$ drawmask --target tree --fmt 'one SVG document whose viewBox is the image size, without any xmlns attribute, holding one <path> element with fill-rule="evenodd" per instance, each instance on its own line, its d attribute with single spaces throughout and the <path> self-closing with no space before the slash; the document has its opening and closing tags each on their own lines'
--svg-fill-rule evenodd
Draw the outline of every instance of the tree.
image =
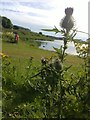
<svg viewBox="0 0 90 120">
<path fill-rule="evenodd" d="M 13 25 L 10 19 L 6 18 L 7 17 L 2 17 L 2 26 L 5 28 L 12 28 L 13 26 Z"/>
<path fill-rule="evenodd" d="M 42 35 L 42 32 L 39 32 L 40 35 Z"/>
</svg>

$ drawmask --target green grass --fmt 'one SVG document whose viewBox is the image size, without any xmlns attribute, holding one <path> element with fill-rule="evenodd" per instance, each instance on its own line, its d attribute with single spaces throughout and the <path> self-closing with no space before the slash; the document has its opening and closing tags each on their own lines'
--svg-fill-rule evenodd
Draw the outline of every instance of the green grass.
<svg viewBox="0 0 90 120">
<path fill-rule="evenodd" d="M 7 37 L 7 33 L 9 32 L 12 33 L 12 30 L 11 29 L 7 29 L 3 28 L 3 32 L 2 39 L 3 39 L 2 46 L 2 52 L 9 56 L 9 57 L 11 60 L 13 65 L 15 65 L 17 67 L 18 71 L 22 71 L 23 74 L 25 70 L 25 68 L 28 64 L 28 61 L 30 57 L 33 57 L 33 64 L 38 67 L 40 64 L 41 58 L 44 57 L 49 58 L 53 56 L 56 56 L 56 53 L 52 51 L 43 50 L 38 48 L 38 45 L 35 40 L 38 39 L 46 40 L 50 40 L 52 39 L 52 40 L 54 39 L 50 37 L 48 36 L 47 38 L 47 36 L 36 33 L 29 30 L 23 29 L 21 28 L 17 30 L 15 29 L 13 29 L 13 32 L 18 32 L 19 36 L 20 36 L 19 43 L 17 44 L 12 43 L 8 42 L 5 41 L 9 41 L 15 38 L 12 37 L 12 35 L 8 35 Z M 65 64 L 63 64 L 67 66 L 72 65 L 72 67 L 69 72 L 75 72 L 80 69 L 81 69 L 81 65 L 83 62 L 84 61 L 76 56 L 72 55 L 68 55 L 66 58 Z"/>
<path fill-rule="evenodd" d="M 33 57 L 33 67 L 38 67 L 42 64 L 40 64 L 41 60 L 42 57 L 51 58 L 49 57 L 56 56 L 56 53 L 55 52 L 39 49 L 38 47 L 32 46 L 31 46 L 25 42 L 20 40 L 18 44 L 14 44 L 5 42 L 3 42 L 2 46 L 3 50 L 3 54 L 4 53 L 9 56 L 10 59 L 13 66 L 14 65 L 16 68 L 18 73 L 23 74 L 26 72 L 26 67 L 28 66 L 29 62 L 29 58 L 32 57 Z M 69 75 L 73 73 L 77 75 L 78 71 L 80 71 L 81 70 L 82 72 L 82 66 L 83 60 L 78 57 L 74 55 L 67 55 L 66 59 L 64 63 L 65 66 L 69 66 L 72 65 L 72 67 L 68 70 L 67 75 Z"/>
<path fill-rule="evenodd" d="M 25 42 L 20 40 L 18 44 L 14 44 L 5 42 L 2 43 L 2 52 L 7 55 L 8 55 L 12 64 L 12 65 L 16 66 L 18 72 L 21 72 L 23 74 L 26 70 L 24 69 L 28 66 L 29 60 L 29 58 L 33 57 L 33 66 L 38 66 L 36 67 L 40 66 L 40 62 L 42 57 L 46 57 L 49 58 L 54 55 L 56 54 L 53 52 L 43 50 L 38 48 L 39 47 L 31 46 Z"/>
<path fill-rule="evenodd" d="M 39 49 L 37 47 L 31 46 L 30 45 L 25 43 L 26 42 L 21 41 L 20 40 L 18 44 L 6 43 L 5 41 L 2 45 L 2 49 L 3 53 L 7 54 L 8 55 L 14 57 L 16 57 L 23 58 L 21 57 L 26 58 L 33 57 L 34 59 L 39 60 L 42 58 L 40 57 L 49 57 L 55 54 L 52 52 Z"/>
<path fill-rule="evenodd" d="M 18 44 L 9 43 L 5 42 L 2 43 L 2 52 L 11 57 L 15 59 L 22 59 L 22 61 L 25 59 L 27 59 L 31 57 L 33 57 L 35 61 L 40 61 L 42 56 L 43 57 L 49 58 L 56 55 L 55 52 L 51 51 L 44 50 L 40 49 L 39 48 L 34 46 L 30 46 L 30 44 L 25 43 L 25 42 L 20 40 Z M 84 61 L 76 56 L 72 55 L 68 55 L 66 58 L 66 59 L 65 63 L 68 64 L 79 65 Z"/>
</svg>

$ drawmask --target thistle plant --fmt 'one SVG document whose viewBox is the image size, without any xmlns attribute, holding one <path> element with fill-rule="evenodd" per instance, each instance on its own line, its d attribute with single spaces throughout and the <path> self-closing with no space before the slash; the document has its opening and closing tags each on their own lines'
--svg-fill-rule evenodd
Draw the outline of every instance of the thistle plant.
<svg viewBox="0 0 90 120">
<path fill-rule="evenodd" d="M 64 43 L 63 47 L 61 46 L 59 50 L 55 48 L 54 48 L 58 54 L 60 59 L 61 59 L 62 64 L 63 63 L 65 55 L 65 52 L 67 48 L 67 42 L 71 40 L 72 42 L 72 40 L 76 34 L 76 30 L 72 30 L 73 29 L 75 25 L 75 22 L 73 16 L 72 17 L 73 12 L 73 8 L 69 7 L 65 9 L 65 17 L 61 20 L 60 25 L 62 29 L 61 30 L 57 29 L 56 25 L 55 28 L 51 29 L 42 29 L 42 30 L 50 32 L 55 32 L 57 35 L 57 33 L 61 33 L 63 37 L 63 41 Z M 72 31 L 71 33 L 71 29 Z"/>
<path fill-rule="evenodd" d="M 65 51 L 67 48 L 67 43 L 69 38 L 68 38 L 70 34 L 70 32 L 74 26 L 74 20 L 72 16 L 73 12 L 73 8 L 69 7 L 71 8 L 66 8 L 65 11 L 65 16 L 61 21 L 60 25 L 62 26 L 60 27 L 64 29 L 62 30 L 64 38 L 63 39 L 64 44 L 62 56 L 61 62 L 62 60 L 62 63 L 65 55 Z"/>
<path fill-rule="evenodd" d="M 61 21 L 61 27 L 66 30 L 66 33 L 70 33 L 69 32 L 74 26 L 74 20 L 72 16 L 73 12 L 73 8 L 66 8 L 65 11 L 65 16 Z"/>
<path fill-rule="evenodd" d="M 63 63 L 65 59 L 66 53 L 65 53 L 67 48 L 67 44 L 69 40 L 70 42 L 70 38 L 72 40 L 76 34 L 77 33 L 73 30 L 72 34 L 71 31 L 74 26 L 74 20 L 72 16 L 73 12 L 73 8 L 69 7 L 70 8 L 66 8 L 65 11 L 65 17 L 61 20 L 60 25 L 62 29 L 60 30 L 56 28 L 56 27 L 50 30 L 51 29 L 43 29 L 41 30 L 48 31 L 58 33 L 60 32 L 62 34 L 63 38 L 63 46 L 60 47 L 60 49 L 54 48 L 55 49 L 57 54 L 58 54 L 58 58 L 54 58 L 53 63 L 51 62 L 50 66 L 51 64 L 52 68 L 51 66 L 51 70 L 50 72 L 53 70 L 55 73 L 52 72 L 52 76 L 52 80 L 54 80 L 55 81 L 56 81 L 56 79 L 57 77 L 57 81 L 58 82 L 53 82 L 55 83 L 53 84 L 55 85 L 51 86 L 51 90 L 53 88 L 53 93 L 55 88 L 55 87 L 59 90 L 55 91 L 58 93 L 58 107 L 57 116 L 58 118 L 62 118 L 62 101 L 64 93 L 63 92 L 63 86 L 62 81 L 64 81 L 63 75 L 65 71 L 67 71 L 70 67 L 70 66 L 66 68 L 63 68 Z M 54 76 L 53 75 L 53 74 L 56 75 Z M 55 78 L 55 80 L 54 79 L 54 77 L 56 77 Z M 44 60 L 43 62 L 45 63 Z M 48 75 L 49 76 L 51 73 Z M 52 87 L 54 86 L 54 88 Z"/>
</svg>

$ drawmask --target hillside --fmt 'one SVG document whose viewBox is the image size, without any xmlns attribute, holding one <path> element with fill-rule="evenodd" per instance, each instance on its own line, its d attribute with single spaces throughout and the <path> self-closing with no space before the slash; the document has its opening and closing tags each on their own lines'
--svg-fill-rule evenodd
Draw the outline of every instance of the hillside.
<svg viewBox="0 0 90 120">
<path fill-rule="evenodd" d="M 9 36 L 7 37 L 8 32 L 9 34 L 12 33 L 18 33 L 20 37 L 21 40 L 25 41 L 40 40 L 50 40 L 50 41 L 55 39 L 59 39 L 59 38 L 52 36 L 50 36 L 42 34 L 42 32 L 37 33 L 30 30 L 30 29 L 22 27 L 23 26 L 14 25 L 11 20 L 6 17 L 1 17 L 0 15 L 0 17 L 2 20 L 2 27 L 3 37 L 2 35 L 3 39 L 3 40 L 10 41 L 10 37 Z"/>
</svg>

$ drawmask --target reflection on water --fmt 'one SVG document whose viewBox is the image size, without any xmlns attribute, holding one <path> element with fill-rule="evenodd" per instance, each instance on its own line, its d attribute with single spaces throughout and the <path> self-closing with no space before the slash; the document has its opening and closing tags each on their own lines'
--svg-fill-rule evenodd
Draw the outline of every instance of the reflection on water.
<svg viewBox="0 0 90 120">
<path fill-rule="evenodd" d="M 41 41 L 41 44 L 39 48 L 52 51 L 55 51 L 53 47 L 58 48 L 60 48 L 61 44 L 63 47 L 63 41 L 61 40 L 55 40 L 53 41 Z M 73 42 L 69 42 L 68 45 L 68 49 L 67 47 L 66 53 L 71 54 L 77 55 L 75 47 Z M 39 41 L 40 41 L 40 40 L 39 39 Z"/>
</svg>

